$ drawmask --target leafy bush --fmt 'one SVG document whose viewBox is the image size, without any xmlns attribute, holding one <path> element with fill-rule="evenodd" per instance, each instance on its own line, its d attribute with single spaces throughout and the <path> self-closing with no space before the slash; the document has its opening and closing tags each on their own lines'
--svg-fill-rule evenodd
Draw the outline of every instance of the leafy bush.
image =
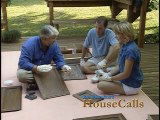
<svg viewBox="0 0 160 120">
<path fill-rule="evenodd" d="M 1 41 L 7 43 L 14 43 L 19 42 L 20 36 L 21 38 L 21 33 L 17 30 L 11 30 L 7 31 L 4 31 L 2 34 L 2 36 Z"/>
<path fill-rule="evenodd" d="M 159 1 L 157 0 L 150 0 L 149 3 L 148 8 L 148 12 L 152 11 L 153 10 L 157 10 L 159 6 Z"/>
<path fill-rule="evenodd" d="M 147 44 L 155 43 L 159 43 L 159 33 L 155 33 L 157 34 L 151 34 L 145 35 L 144 39 L 146 44 L 149 43 Z"/>
<path fill-rule="evenodd" d="M 156 34 L 148 34 L 144 36 L 144 43 L 147 44 L 154 44 L 159 43 L 159 33 L 154 33 Z M 138 38 L 136 38 L 135 41 L 138 45 Z"/>
</svg>

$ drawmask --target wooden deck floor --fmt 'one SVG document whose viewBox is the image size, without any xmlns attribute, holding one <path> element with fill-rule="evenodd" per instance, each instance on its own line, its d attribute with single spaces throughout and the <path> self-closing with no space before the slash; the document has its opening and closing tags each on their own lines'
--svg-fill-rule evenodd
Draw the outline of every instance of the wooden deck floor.
<svg viewBox="0 0 160 120">
<path fill-rule="evenodd" d="M 141 63 L 141 67 L 143 71 L 144 75 L 144 82 L 142 88 L 143 91 L 153 100 L 155 104 L 159 107 L 159 45 L 157 44 L 145 44 L 144 48 L 142 49 L 141 50 L 141 54 L 142 58 Z"/>
<path fill-rule="evenodd" d="M 159 44 L 146 44 L 145 43 L 144 48 L 141 48 L 141 52 L 142 58 L 141 63 L 141 67 L 143 71 L 144 75 L 144 82 L 142 88 L 143 91 L 153 100 L 155 104 L 159 107 Z M 61 47 L 62 46 L 71 46 L 75 43 L 83 43 L 84 38 L 66 38 L 68 39 L 63 39 L 58 41 Z M 19 43 L 7 44 L 2 43 L 1 46 L 1 52 L 6 51 L 19 51 L 20 49 L 20 47 L 23 41 Z"/>
</svg>

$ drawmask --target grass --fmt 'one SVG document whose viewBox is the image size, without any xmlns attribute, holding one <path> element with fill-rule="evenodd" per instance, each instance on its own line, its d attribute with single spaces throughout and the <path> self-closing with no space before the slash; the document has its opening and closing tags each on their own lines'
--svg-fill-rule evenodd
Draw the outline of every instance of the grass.
<svg viewBox="0 0 160 120">
<path fill-rule="evenodd" d="M 21 31 L 23 37 L 24 36 L 32 36 L 37 35 L 39 34 L 39 30 L 43 25 L 48 24 L 49 24 L 49 9 L 46 4 L 45 0 L 12 0 L 12 1 L 11 5 L 7 7 L 7 11 L 8 19 L 9 29 L 15 29 Z M 55 14 L 55 19 L 81 19 L 85 19 L 96 18 L 96 17 L 101 15 L 106 16 L 111 19 L 111 15 L 110 8 L 108 7 L 84 7 L 80 8 L 76 7 L 57 7 L 53 9 Z M 79 25 L 81 24 L 74 26 L 70 25 L 66 26 L 60 26 L 60 36 L 64 37 L 75 36 L 86 36 L 87 33 L 90 28 L 94 27 L 94 25 Z M 145 34 L 158 34 L 159 32 L 159 25 L 158 10 L 153 10 L 155 11 L 149 12 L 147 13 L 146 20 L 146 27 Z M 125 9 L 117 16 L 118 21 L 119 20 L 125 20 L 127 14 Z M 133 24 L 134 28 L 138 29 L 139 27 L 139 17 Z"/>
</svg>

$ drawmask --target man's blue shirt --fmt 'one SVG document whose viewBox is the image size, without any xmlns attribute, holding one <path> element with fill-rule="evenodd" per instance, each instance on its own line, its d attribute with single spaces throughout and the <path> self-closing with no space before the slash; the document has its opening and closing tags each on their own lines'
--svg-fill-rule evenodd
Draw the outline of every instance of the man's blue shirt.
<svg viewBox="0 0 160 120">
<path fill-rule="evenodd" d="M 23 45 L 22 46 L 21 50 L 21 54 L 20 56 L 18 65 L 20 69 L 24 69 L 30 71 L 31 71 L 34 65 L 37 65 L 50 64 L 52 60 L 53 60 L 56 65 L 57 69 L 59 69 L 65 64 L 63 56 L 57 42 L 56 41 L 49 47 L 47 51 L 43 51 L 41 45 L 41 41 L 39 36 L 35 36 L 33 37 L 32 37 L 25 41 Z"/>
<path fill-rule="evenodd" d="M 126 44 L 123 44 L 120 50 L 118 59 L 119 69 L 121 74 L 124 70 L 125 64 L 125 60 L 128 59 L 133 60 L 134 62 L 133 67 L 131 73 L 129 77 L 123 80 L 121 80 L 121 84 L 122 83 L 128 86 L 136 88 L 140 87 L 142 83 L 144 78 L 143 75 L 143 74 L 140 68 L 140 64 L 141 56 L 140 51 L 138 47 L 134 41 L 131 41 Z"/>
<path fill-rule="evenodd" d="M 96 31 L 96 28 L 92 28 L 88 33 L 83 45 L 85 48 L 89 48 L 90 45 L 92 48 L 92 56 L 96 58 L 98 57 L 102 57 L 107 56 L 109 49 L 109 47 L 116 44 L 117 42 L 118 44 L 118 40 L 116 38 L 115 34 L 112 30 L 108 29 L 105 30 L 105 32 L 104 36 L 100 37 L 98 35 Z"/>
</svg>

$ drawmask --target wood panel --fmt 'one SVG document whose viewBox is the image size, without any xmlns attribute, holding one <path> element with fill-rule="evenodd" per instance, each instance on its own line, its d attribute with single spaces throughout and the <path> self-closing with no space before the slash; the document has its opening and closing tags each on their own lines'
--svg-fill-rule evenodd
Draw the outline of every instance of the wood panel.
<svg viewBox="0 0 160 120">
<path fill-rule="evenodd" d="M 78 53 L 82 53 L 82 44 L 75 44 L 77 43 L 73 44 L 73 46 L 72 47 L 64 46 L 60 46 L 60 47 L 62 54 L 73 54 L 74 52 Z M 56 22 L 56 24 L 57 24 L 57 23 Z"/>
<path fill-rule="evenodd" d="M 83 53 L 78 53 L 74 54 L 64 54 L 64 57 L 65 59 L 70 58 L 81 58 L 82 54 Z M 90 58 L 91 56 L 90 52 L 89 54 L 88 52 L 85 57 L 86 58 Z"/>
<path fill-rule="evenodd" d="M 54 69 L 50 71 L 50 72 L 38 74 L 34 74 L 35 80 L 37 84 L 42 97 L 44 100 L 47 99 L 51 98 L 58 97 L 66 95 L 69 95 L 70 93 L 68 89 L 63 80 L 63 79 L 55 68 L 52 68 Z"/>
<path fill-rule="evenodd" d="M 159 120 L 159 115 L 157 114 L 153 115 L 148 115 L 148 120 Z"/>
<path fill-rule="evenodd" d="M 120 113 L 118 114 L 112 114 L 108 115 L 96 116 L 90 117 L 82 118 L 72 119 L 75 120 L 128 120 L 122 115 L 124 114 Z"/>
<path fill-rule="evenodd" d="M 11 87 L 1 87 L 1 112 L 6 112 L 17 111 L 21 110 L 22 96 L 22 86 L 15 86 Z"/>
<path fill-rule="evenodd" d="M 78 2 L 76 1 L 84 2 L 89 1 L 87 2 L 100 1 L 100 2 L 105 0 L 44 0 L 47 1 L 51 1 L 56 2 L 60 1 L 65 2 L 69 2 L 73 1 Z M 109 1 L 110 0 L 108 0 L 108 1 Z"/>
<path fill-rule="evenodd" d="M 65 59 L 65 63 L 70 65 L 71 64 L 80 64 L 80 58 L 68 58 L 70 59 Z M 90 58 L 84 58 L 85 62 L 86 61 Z"/>
<path fill-rule="evenodd" d="M 74 97 L 82 101 L 83 102 L 88 99 L 87 98 L 91 100 L 91 103 L 97 102 L 103 100 L 104 98 L 101 97 L 97 95 L 96 94 L 88 90 L 85 90 L 85 91 L 79 92 L 79 93 L 73 94 Z M 86 98 L 86 97 L 88 97 Z"/>
<path fill-rule="evenodd" d="M 76 64 L 74 65 L 68 65 L 72 68 L 71 72 L 65 72 L 59 71 L 61 75 L 64 80 L 82 80 L 87 79 L 86 75 L 82 73 L 81 68 L 80 70 L 80 65 Z"/>
<path fill-rule="evenodd" d="M 113 0 L 121 3 L 124 3 L 128 5 L 133 5 L 133 0 Z"/>
<path fill-rule="evenodd" d="M 80 62 L 80 58 L 73 58 L 71 59 L 65 59 L 65 63 L 68 64 L 79 64 Z"/>
<path fill-rule="evenodd" d="M 80 58 L 81 60 L 82 53 L 77 53 L 75 54 L 64 54 L 65 62 L 67 64 L 79 64 L 80 62 Z M 85 59 L 86 62 L 89 58 L 91 58 L 92 55 L 89 53 L 87 53 L 84 59 Z"/>
<path fill-rule="evenodd" d="M 44 0 L 47 2 L 47 6 L 50 7 L 52 7 L 49 5 L 53 4 L 53 7 L 88 7 L 103 6 L 111 6 L 111 2 L 113 1 L 109 0 Z M 52 4 L 49 4 L 50 3 Z"/>
</svg>

